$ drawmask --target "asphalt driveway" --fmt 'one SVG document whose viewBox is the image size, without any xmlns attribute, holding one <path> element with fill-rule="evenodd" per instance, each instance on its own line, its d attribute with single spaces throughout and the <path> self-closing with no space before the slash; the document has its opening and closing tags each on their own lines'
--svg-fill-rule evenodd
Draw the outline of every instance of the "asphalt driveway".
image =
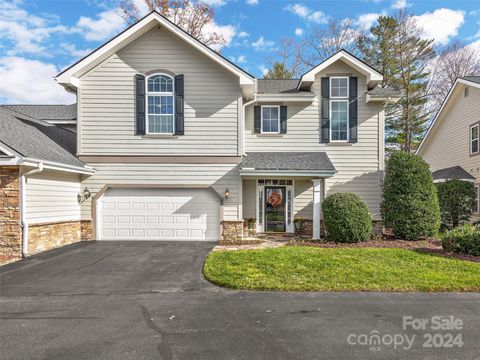
<svg viewBox="0 0 480 360">
<path fill-rule="evenodd" d="M 324 359 L 480 359 L 480 294 L 393 294 L 371 293 L 290 293 L 234 291 L 217 288 L 203 279 L 201 272 L 204 259 L 214 244 L 175 242 L 92 242 L 73 245 L 2 267 L 0 271 L 0 359 Z M 443 323 L 450 329 L 433 329 L 432 316 L 451 317 Z M 424 328 L 412 329 L 412 318 L 415 324 L 425 324 Z M 380 343 L 376 344 L 374 335 L 379 335 Z"/>
</svg>

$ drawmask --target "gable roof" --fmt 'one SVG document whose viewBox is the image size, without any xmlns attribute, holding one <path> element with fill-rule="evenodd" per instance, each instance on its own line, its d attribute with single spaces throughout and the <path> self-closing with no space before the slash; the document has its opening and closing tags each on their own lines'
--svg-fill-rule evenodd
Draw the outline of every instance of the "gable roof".
<svg viewBox="0 0 480 360">
<path fill-rule="evenodd" d="M 0 144 L 3 144 L 23 158 L 38 161 L 43 161 L 87 170 L 84 163 L 79 160 L 75 157 L 76 145 L 76 134 L 72 132 L 13 110 L 3 106 L 0 109 Z"/>
<path fill-rule="evenodd" d="M 78 76 L 83 74 L 97 65 L 131 42 L 150 30 L 159 25 L 171 32 L 229 71 L 238 76 L 241 85 L 254 85 L 254 77 L 213 50 L 189 34 L 178 26 L 156 11 L 152 11 L 144 17 L 104 44 L 80 60 L 64 70 L 56 76 L 57 82 L 69 88 L 76 88 L 79 83 Z"/>
<path fill-rule="evenodd" d="M 0 105 L 3 107 L 17 112 L 34 118 L 39 120 L 50 121 L 69 121 L 76 120 L 77 116 L 77 104 L 71 104 L 69 105 Z"/>
<path fill-rule="evenodd" d="M 474 181 L 475 177 L 469 173 L 460 166 L 456 166 L 437 170 L 432 173 L 432 175 L 434 182 L 439 182 L 448 180 L 453 179 L 457 179 L 467 181 Z"/>
<path fill-rule="evenodd" d="M 438 126 L 438 120 L 442 114 L 452 95 L 457 86 L 462 85 L 472 86 L 480 89 L 480 76 L 466 76 L 457 78 L 446 97 L 441 106 L 430 125 L 420 144 L 415 153 L 418 155 L 424 148 L 427 140 L 431 134 L 432 130 Z"/>
<path fill-rule="evenodd" d="M 367 83 L 372 88 L 381 81 L 383 80 L 383 75 L 371 66 L 352 54 L 343 49 L 341 49 L 335 54 L 331 56 L 307 72 L 302 75 L 299 81 L 297 88 L 300 89 L 303 83 L 312 83 L 315 79 L 315 75 L 329 66 L 338 61 L 342 61 L 356 70 L 361 73 L 365 75 L 367 79 Z"/>
</svg>

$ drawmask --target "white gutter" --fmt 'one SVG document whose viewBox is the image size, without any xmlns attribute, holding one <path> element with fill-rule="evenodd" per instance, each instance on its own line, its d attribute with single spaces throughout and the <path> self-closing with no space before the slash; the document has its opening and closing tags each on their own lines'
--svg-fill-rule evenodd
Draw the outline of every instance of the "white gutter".
<svg viewBox="0 0 480 360">
<path fill-rule="evenodd" d="M 246 106 L 250 105 L 256 102 L 257 102 L 257 95 L 255 90 L 254 99 L 248 102 L 243 104 L 243 111 L 242 118 L 243 122 L 242 141 L 242 152 L 244 156 L 246 154 L 245 147 L 245 133 L 246 127 L 245 129 L 246 119 Z"/>
<path fill-rule="evenodd" d="M 20 178 L 20 218 L 22 230 L 22 254 L 24 257 L 28 255 L 28 224 L 26 210 L 26 181 L 28 176 L 42 172 L 44 170 L 44 166 L 42 162 L 39 162 L 36 169 L 31 170 L 24 174 Z"/>
<path fill-rule="evenodd" d="M 38 159 L 32 158 L 24 158 L 20 165 L 29 166 L 37 166 L 35 165 L 41 162 L 46 169 L 57 170 L 76 173 L 85 174 L 93 174 L 95 171 L 95 169 L 89 166 L 82 167 L 69 165 L 64 164 L 50 161 L 46 161 Z"/>
</svg>

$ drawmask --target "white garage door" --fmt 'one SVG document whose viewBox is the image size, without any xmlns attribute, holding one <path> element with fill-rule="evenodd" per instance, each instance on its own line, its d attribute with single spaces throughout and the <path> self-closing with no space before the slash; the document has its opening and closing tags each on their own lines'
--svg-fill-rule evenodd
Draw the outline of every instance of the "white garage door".
<svg viewBox="0 0 480 360">
<path fill-rule="evenodd" d="M 217 241 L 219 237 L 219 200 L 211 190 L 205 189 L 110 189 L 99 201 L 98 205 L 99 233 L 100 240 L 190 240 Z"/>
</svg>

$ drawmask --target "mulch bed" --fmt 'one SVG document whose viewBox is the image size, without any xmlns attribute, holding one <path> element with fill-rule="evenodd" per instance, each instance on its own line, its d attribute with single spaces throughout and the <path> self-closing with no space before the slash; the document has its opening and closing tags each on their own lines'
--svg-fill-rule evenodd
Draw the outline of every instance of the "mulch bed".
<svg viewBox="0 0 480 360">
<path fill-rule="evenodd" d="M 288 243 L 289 246 L 301 246 L 327 248 L 397 248 L 411 250 L 425 253 L 429 253 L 451 258 L 476 262 L 480 262 L 480 256 L 476 256 L 460 254 L 450 253 L 443 250 L 440 240 L 432 239 L 428 239 L 416 241 L 410 241 L 391 238 L 386 238 L 382 239 L 372 239 L 366 242 L 352 243 L 339 243 L 323 241 L 299 240 L 293 240 Z"/>
</svg>

